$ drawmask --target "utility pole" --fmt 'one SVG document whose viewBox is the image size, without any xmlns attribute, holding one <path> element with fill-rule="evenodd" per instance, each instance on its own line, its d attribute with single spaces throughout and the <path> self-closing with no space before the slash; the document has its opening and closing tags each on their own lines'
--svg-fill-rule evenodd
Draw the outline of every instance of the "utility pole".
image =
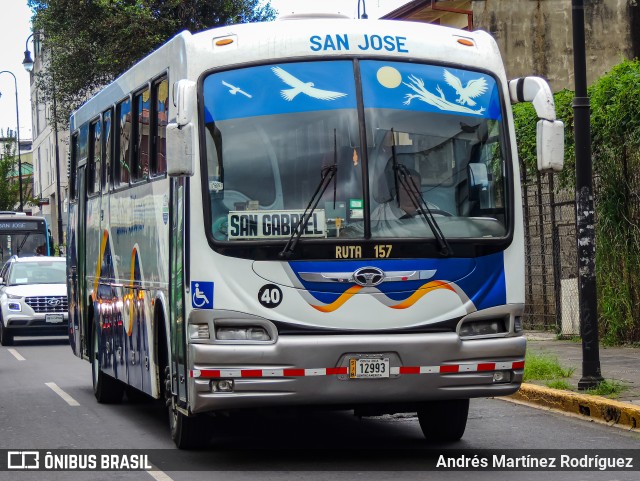
<svg viewBox="0 0 640 481">
<path fill-rule="evenodd" d="M 584 11 L 584 0 L 572 0 L 573 49 L 574 61 L 575 96 L 573 101 L 576 168 L 576 222 L 578 265 L 580 330 L 582 341 L 582 376 L 577 387 L 582 390 L 596 387 L 602 380 L 599 352 L 597 297 L 595 270 L 595 221 L 590 132 L 590 103 L 587 92 Z"/>
</svg>

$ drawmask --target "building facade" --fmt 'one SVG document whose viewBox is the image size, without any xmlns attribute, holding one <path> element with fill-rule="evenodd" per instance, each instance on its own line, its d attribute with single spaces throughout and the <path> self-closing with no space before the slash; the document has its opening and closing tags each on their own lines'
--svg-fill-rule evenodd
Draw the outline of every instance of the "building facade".
<svg viewBox="0 0 640 481">
<path fill-rule="evenodd" d="M 31 73 L 31 92 L 33 148 L 32 152 L 33 162 L 33 197 L 37 200 L 37 204 L 32 209 L 32 214 L 44 216 L 47 220 L 56 243 L 66 244 L 67 208 L 67 189 L 68 181 L 66 173 L 66 168 L 69 148 L 69 131 L 58 131 L 56 141 L 56 130 L 52 120 L 52 105 L 44 100 L 36 85 L 36 75 L 44 68 L 46 61 L 40 42 L 34 35 L 34 67 Z M 57 192 L 56 169 L 56 162 L 59 162 L 60 182 L 60 193 Z M 60 195 L 61 213 L 57 208 L 57 195 Z M 58 230 L 60 216 L 62 220 L 62 232 Z"/>
</svg>

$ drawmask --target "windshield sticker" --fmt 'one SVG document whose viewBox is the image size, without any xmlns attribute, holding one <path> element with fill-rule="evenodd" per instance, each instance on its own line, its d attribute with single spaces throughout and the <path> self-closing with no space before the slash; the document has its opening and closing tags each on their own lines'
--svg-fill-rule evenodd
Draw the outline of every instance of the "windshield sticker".
<svg viewBox="0 0 640 481">
<path fill-rule="evenodd" d="M 235 95 L 238 93 L 242 94 L 248 98 L 252 98 L 252 95 L 249 94 L 245 92 L 241 89 L 224 81 L 221 81 L 222 85 L 223 85 L 229 88 L 229 93 L 233 95 Z"/>
<path fill-rule="evenodd" d="M 355 83 L 352 63 L 348 61 L 332 61 L 328 62 L 308 62 L 258 66 L 221 72 L 209 75 L 205 80 L 203 91 L 206 122 L 219 121 L 240 118 L 323 110 L 352 109 L 356 107 Z"/>
<path fill-rule="evenodd" d="M 224 185 L 222 182 L 214 180 L 210 180 L 209 183 L 209 190 L 216 193 L 224 190 Z"/>
<path fill-rule="evenodd" d="M 288 238 L 292 236 L 295 228 L 304 214 L 304 210 L 266 211 L 232 211 L 228 213 L 228 240 L 253 239 L 267 239 Z M 324 210 L 315 210 L 302 228 L 302 237 L 309 237 L 326 238 L 326 220 Z"/>
<path fill-rule="evenodd" d="M 436 86 L 439 96 L 435 95 L 426 89 L 423 80 L 412 75 L 409 78 L 409 83 L 402 82 L 417 94 L 406 94 L 404 105 L 410 105 L 411 101 L 416 98 L 422 101 L 435 106 L 441 110 L 454 111 L 480 115 L 484 112 L 485 108 L 481 106 L 477 111 L 464 106 L 465 103 L 472 106 L 477 104 L 471 99 L 480 95 L 486 92 L 487 88 L 486 80 L 482 76 L 478 79 L 469 81 L 466 87 L 462 87 L 460 79 L 451 74 L 445 69 L 444 76 L 447 83 L 454 88 L 459 97 L 455 100 L 460 106 L 447 100 L 440 86 Z"/>
<path fill-rule="evenodd" d="M 488 75 L 464 70 L 427 65 L 394 62 L 366 61 L 362 64 L 363 89 L 365 108 L 387 108 L 441 112 L 449 112 L 499 120 L 501 115 L 498 87 L 494 79 Z"/>
<path fill-rule="evenodd" d="M 346 93 L 334 92 L 332 91 L 315 88 L 313 82 L 304 82 L 279 67 L 273 67 L 272 70 L 283 82 L 293 88 L 289 89 L 285 89 L 280 91 L 282 98 L 288 101 L 292 101 L 297 95 L 301 93 L 317 99 L 326 100 L 334 100 L 347 95 Z"/>
</svg>

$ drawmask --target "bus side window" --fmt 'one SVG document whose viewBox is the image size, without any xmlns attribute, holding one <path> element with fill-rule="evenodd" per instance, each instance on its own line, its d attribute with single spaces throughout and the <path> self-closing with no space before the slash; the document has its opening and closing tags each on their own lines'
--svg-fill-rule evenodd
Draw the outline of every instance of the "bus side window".
<svg viewBox="0 0 640 481">
<path fill-rule="evenodd" d="M 100 192 L 101 156 L 101 123 L 99 119 L 90 125 L 89 138 L 89 149 L 88 170 L 87 189 L 90 194 L 95 194 Z"/>
<path fill-rule="evenodd" d="M 152 96 L 153 102 L 151 116 L 151 139 L 152 143 L 151 150 L 151 173 L 156 176 L 166 174 L 166 129 L 168 114 L 168 81 L 166 77 L 154 82 L 152 89 Z"/>
<path fill-rule="evenodd" d="M 117 137 L 116 142 L 116 153 L 113 165 L 113 177 L 114 187 L 116 188 L 129 184 L 130 176 L 130 160 L 132 120 L 131 117 L 131 99 L 126 99 L 118 104 L 116 108 L 116 133 Z"/>
<path fill-rule="evenodd" d="M 76 181 L 78 156 L 79 144 L 79 134 L 77 133 L 72 136 L 71 143 L 71 147 L 69 163 L 68 171 L 69 181 L 69 198 L 73 201 L 76 197 Z"/>
<path fill-rule="evenodd" d="M 149 119 L 150 121 L 149 109 L 151 101 L 149 89 L 148 88 L 134 96 L 134 103 L 133 142 L 133 150 L 131 159 L 132 181 L 144 180 L 148 176 L 149 170 Z"/>
<path fill-rule="evenodd" d="M 109 175 L 111 171 L 112 149 L 112 110 L 110 109 L 103 113 L 102 134 L 102 163 L 101 167 L 102 171 L 101 176 L 101 186 L 104 192 L 108 191 L 109 180 L 110 182 Z"/>
</svg>

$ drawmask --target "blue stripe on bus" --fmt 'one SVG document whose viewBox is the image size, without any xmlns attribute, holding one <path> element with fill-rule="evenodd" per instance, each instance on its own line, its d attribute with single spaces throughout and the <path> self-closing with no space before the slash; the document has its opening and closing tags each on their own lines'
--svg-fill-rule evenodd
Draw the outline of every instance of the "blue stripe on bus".
<svg viewBox="0 0 640 481">
<path fill-rule="evenodd" d="M 377 267 L 386 272 L 397 271 L 436 270 L 435 275 L 430 279 L 412 280 L 379 284 L 376 288 L 391 299 L 402 302 L 428 281 L 433 280 L 456 283 L 473 302 L 477 309 L 481 309 L 506 304 L 506 288 L 503 253 L 502 252 L 476 258 L 446 259 L 369 260 L 347 261 L 295 261 L 288 263 L 303 286 L 308 291 L 319 301 L 329 305 L 354 284 L 350 283 L 328 283 L 308 282 L 301 279 L 299 273 L 313 273 L 352 272 L 362 267 Z"/>
</svg>

